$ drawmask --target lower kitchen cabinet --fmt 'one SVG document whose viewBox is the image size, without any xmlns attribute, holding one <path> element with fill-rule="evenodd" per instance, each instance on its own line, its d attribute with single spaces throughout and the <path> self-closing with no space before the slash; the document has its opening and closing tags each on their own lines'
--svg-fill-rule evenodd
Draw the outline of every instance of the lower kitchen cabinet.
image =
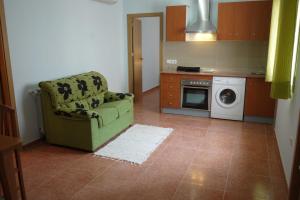
<svg viewBox="0 0 300 200">
<path fill-rule="evenodd" d="M 160 94 L 160 100 L 161 108 L 180 108 L 181 94 L 181 85 L 180 87 L 181 82 L 180 75 L 163 74 L 161 75 Z"/>
<path fill-rule="evenodd" d="M 275 100 L 270 97 L 271 85 L 270 83 L 265 82 L 265 78 L 247 78 L 246 89 L 245 100 L 244 115 L 247 116 L 264 117 L 273 118 L 275 113 Z"/>
</svg>

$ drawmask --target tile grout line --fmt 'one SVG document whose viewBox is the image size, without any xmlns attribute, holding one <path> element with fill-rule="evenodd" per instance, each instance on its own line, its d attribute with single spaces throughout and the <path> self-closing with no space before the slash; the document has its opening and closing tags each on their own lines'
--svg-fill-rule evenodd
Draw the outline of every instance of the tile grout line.
<svg viewBox="0 0 300 200">
<path fill-rule="evenodd" d="M 171 198 L 171 200 L 173 200 L 175 198 L 179 188 L 181 184 L 181 182 L 182 184 L 185 176 L 185 175 L 190 167 L 191 167 L 192 163 L 193 162 L 195 158 L 192 159 L 192 160 L 186 169 L 186 170 L 178 184 L 174 193 Z M 208 127 L 205 132 L 205 136 L 206 135 L 208 131 Z"/>
<path fill-rule="evenodd" d="M 71 199 L 73 199 L 77 193 L 78 193 L 84 189 L 86 186 L 87 188 L 87 185 L 97 178 L 101 176 L 107 171 L 113 167 L 116 163 L 112 163 L 109 167 L 106 167 L 108 168 L 104 170 L 99 174 L 86 183 L 84 186 L 83 185 L 81 189 L 80 189 L 72 195 Z"/>
<path fill-rule="evenodd" d="M 267 127 L 265 127 L 266 140 L 267 152 L 268 156 L 267 154 L 268 158 L 267 156 L 268 171 L 269 177 L 268 177 L 271 184 L 271 194 L 269 194 L 270 196 L 271 198 L 274 192 L 274 185 L 272 180 L 271 171 L 271 165 L 270 152 L 271 154 L 270 149 L 270 147 L 268 143 Z"/>
<path fill-rule="evenodd" d="M 228 188 L 229 177 L 232 165 L 234 152 L 236 151 L 235 148 L 231 154 L 231 156 L 228 169 L 227 172 L 227 176 L 224 190 L 223 194 L 223 198 L 222 199 L 224 200 L 225 198 L 226 192 Z"/>
<path fill-rule="evenodd" d="M 144 170 L 136 179 L 135 181 L 134 179 L 134 183 L 137 184 L 141 177 L 144 172 L 145 174 L 147 170 L 152 166 L 153 166 L 153 165 L 155 161 L 154 159 L 153 161 L 150 161 L 152 162 L 147 165 L 149 166 L 146 166 Z M 162 150 L 163 152 L 165 150 L 168 145 L 169 144 L 165 144 L 165 145 Z M 125 194 L 123 195 L 121 195 L 120 200 L 124 199 Z M 164 141 L 161 145 L 165 142 L 166 141 Z"/>
</svg>

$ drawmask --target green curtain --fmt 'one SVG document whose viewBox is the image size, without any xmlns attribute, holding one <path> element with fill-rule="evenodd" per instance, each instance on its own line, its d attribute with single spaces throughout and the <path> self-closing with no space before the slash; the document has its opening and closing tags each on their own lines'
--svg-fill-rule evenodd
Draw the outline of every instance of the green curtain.
<svg viewBox="0 0 300 200">
<path fill-rule="evenodd" d="M 268 60 L 266 74 L 266 81 L 272 82 L 271 91 L 271 97 L 278 99 L 289 99 L 292 95 L 292 88 L 291 77 L 293 54 L 294 46 L 295 30 L 297 14 L 297 7 L 298 3 L 297 0 L 273 0 L 273 4 L 271 26 L 269 46 Z"/>
</svg>

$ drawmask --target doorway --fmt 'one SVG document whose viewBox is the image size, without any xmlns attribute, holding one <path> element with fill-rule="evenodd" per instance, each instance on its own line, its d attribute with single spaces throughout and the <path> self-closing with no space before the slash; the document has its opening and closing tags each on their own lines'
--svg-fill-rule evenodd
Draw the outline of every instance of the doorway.
<svg viewBox="0 0 300 200">
<path fill-rule="evenodd" d="M 130 14 L 127 16 L 128 30 L 128 69 L 129 91 L 135 95 L 135 100 L 138 101 L 142 98 L 143 93 L 152 89 L 159 86 L 159 75 L 162 68 L 163 28 L 163 13 L 143 13 L 141 14 Z"/>
</svg>

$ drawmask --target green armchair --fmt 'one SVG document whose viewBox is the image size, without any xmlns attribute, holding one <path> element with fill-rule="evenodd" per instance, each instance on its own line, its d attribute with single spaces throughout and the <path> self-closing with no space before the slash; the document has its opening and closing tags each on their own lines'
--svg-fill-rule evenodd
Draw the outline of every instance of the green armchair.
<svg viewBox="0 0 300 200">
<path fill-rule="evenodd" d="M 86 73 L 51 81 L 41 82 L 39 85 L 41 89 L 41 96 L 44 126 L 47 142 L 54 144 L 66 146 L 90 151 L 94 151 L 132 124 L 134 120 L 133 113 L 133 95 L 128 93 L 116 93 L 108 91 L 106 79 L 100 73 L 94 72 Z"/>
</svg>

